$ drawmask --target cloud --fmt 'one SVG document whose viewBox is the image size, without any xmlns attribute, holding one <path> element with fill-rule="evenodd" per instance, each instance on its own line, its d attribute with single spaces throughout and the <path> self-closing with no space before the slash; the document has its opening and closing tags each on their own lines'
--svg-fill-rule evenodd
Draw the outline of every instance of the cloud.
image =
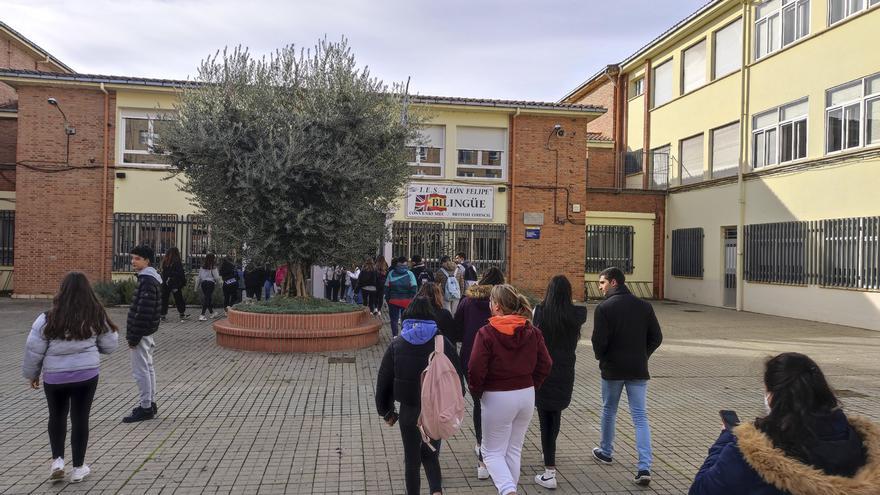
<svg viewBox="0 0 880 495">
<path fill-rule="evenodd" d="M 442 2 L 422 0 L 315 0 L 305 1 L 259 0 L 242 1 L 224 0 L 43 0 L 5 0 L 2 20 L 76 70 L 91 73 L 183 79 L 194 74 L 200 60 L 226 46 L 243 45 L 259 56 L 287 44 L 310 48 L 323 35 L 333 40 L 346 35 L 360 64 L 369 66 L 373 74 L 389 83 L 412 77 L 412 88 L 423 94 L 520 99 L 555 100 L 604 66 L 622 59 L 698 8 L 706 0 L 617 0 L 613 3 L 595 0 L 540 2 L 529 0 L 449 0 Z"/>
</svg>

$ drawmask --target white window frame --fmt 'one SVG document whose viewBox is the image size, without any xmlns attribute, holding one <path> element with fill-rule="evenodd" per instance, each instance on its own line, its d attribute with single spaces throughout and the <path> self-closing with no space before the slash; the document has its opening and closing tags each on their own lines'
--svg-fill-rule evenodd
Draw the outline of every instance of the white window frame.
<svg viewBox="0 0 880 495">
<path fill-rule="evenodd" d="M 744 25 L 742 17 L 738 17 L 738 18 L 720 28 L 712 33 L 712 37 L 711 72 L 711 76 L 713 81 L 734 73 L 740 71 L 742 68 L 742 41 L 744 33 Z M 739 24 L 740 30 L 740 44 L 736 47 L 735 51 L 738 55 L 737 57 L 738 63 L 736 68 L 720 74 L 717 69 L 718 51 L 718 34 L 738 23 Z"/>
<path fill-rule="evenodd" d="M 681 51 L 680 56 L 681 63 L 680 78 L 680 94 L 683 95 L 693 92 L 701 88 L 707 84 L 706 73 L 706 64 L 710 55 L 709 52 L 709 44 L 706 38 L 702 38 L 701 40 L 694 43 Z M 687 53 L 692 50 L 700 46 L 703 45 L 702 81 L 690 88 L 686 88 L 687 64 Z"/>
<path fill-rule="evenodd" d="M 877 147 L 880 143 L 868 144 L 867 112 L 869 103 L 880 100 L 880 91 L 873 93 L 867 93 L 867 85 L 869 80 L 880 76 L 879 72 L 856 80 L 847 82 L 826 90 L 825 95 L 825 123 L 826 127 L 825 138 L 825 155 L 832 155 L 845 152 L 864 147 Z M 845 108 L 858 104 L 859 114 L 859 144 L 851 147 L 845 146 L 848 134 L 844 119 Z M 829 113 L 837 110 L 841 110 L 841 150 L 829 151 L 830 144 L 828 135 L 829 125 Z M 831 106 L 828 100 L 830 93 L 836 90 L 859 82 L 860 96 Z"/>
<path fill-rule="evenodd" d="M 699 133 L 679 140 L 678 147 L 678 158 L 677 162 L 678 174 L 678 181 L 679 185 L 687 185 L 701 182 L 705 180 L 705 167 L 706 163 L 705 148 L 705 142 L 706 138 L 705 133 Z M 684 145 L 686 141 L 690 141 L 697 138 L 700 138 L 701 151 L 701 159 L 699 175 L 686 178 L 685 180 L 683 173 L 685 171 L 684 156 Z"/>
<path fill-rule="evenodd" d="M 644 94 L 644 84 L 645 80 L 644 75 L 634 80 L 631 84 L 631 89 L 629 98 L 635 98 Z"/>
<path fill-rule="evenodd" d="M 796 161 L 806 159 L 809 146 L 809 99 L 805 97 L 768 110 L 753 114 L 752 121 L 750 164 L 752 170 L 762 169 Z M 782 162 L 782 156 L 781 143 L 782 127 L 789 124 L 793 126 L 800 121 L 805 121 L 804 133 L 807 139 L 804 148 L 804 155 Z M 782 119 L 784 108 L 802 103 L 807 102 L 808 108 L 807 113 L 787 119 Z M 756 118 L 773 112 L 777 112 L 777 123 L 759 128 L 755 127 Z M 759 135 L 763 135 L 765 139 L 763 149 L 765 157 L 764 164 L 758 165 L 756 161 L 757 155 L 756 139 Z M 773 144 L 774 154 L 770 157 L 768 144 Z M 766 138 L 770 132 L 774 133 L 772 140 Z M 771 157 L 774 161 L 772 163 L 768 162 Z"/>
<path fill-rule="evenodd" d="M 862 7 L 858 9 L 852 9 L 851 0 L 843 0 L 844 4 L 844 15 L 838 21 L 832 21 L 831 17 L 832 13 L 831 4 L 833 0 L 827 0 L 827 24 L 829 27 L 838 24 L 859 13 L 880 5 L 880 0 L 862 0 Z"/>
<path fill-rule="evenodd" d="M 437 175 L 433 175 L 414 173 L 410 176 L 414 178 L 441 178 L 445 176 L 445 155 L 446 127 L 442 125 L 429 125 L 425 127 L 435 127 L 440 129 L 441 135 L 441 143 L 430 142 L 431 146 L 423 146 L 418 143 L 409 143 L 406 148 L 415 148 L 416 160 L 408 162 L 408 165 L 415 169 L 419 167 L 431 167 L 440 169 Z M 426 151 L 429 148 L 439 148 L 439 163 L 425 161 L 427 155 Z M 428 139 L 421 135 L 420 143 L 424 143 Z M 442 145 L 438 147 L 437 144 Z"/>
<path fill-rule="evenodd" d="M 158 155 L 147 150 L 129 150 L 125 148 L 126 126 L 128 119 L 133 119 L 148 120 L 148 148 L 153 147 L 153 137 L 155 134 L 153 128 L 153 122 L 156 120 L 167 119 L 176 115 L 171 111 L 149 112 L 145 111 L 129 110 L 122 110 L 120 113 L 117 137 L 119 151 L 117 165 L 122 167 L 133 168 L 170 168 L 171 164 L 159 163 L 129 163 L 125 162 L 125 154 L 132 154 L 152 156 Z"/>
<path fill-rule="evenodd" d="M 710 138 L 709 149 L 710 154 L 709 161 L 709 174 L 710 178 L 726 177 L 732 175 L 737 175 L 740 166 L 741 140 L 741 121 L 734 121 L 718 127 L 714 128 L 709 131 L 709 140 Z M 715 135 L 716 131 L 723 130 L 733 126 L 737 126 L 737 156 L 736 165 L 723 169 L 720 176 L 716 170 L 715 165 L 716 154 L 715 151 Z"/>
<path fill-rule="evenodd" d="M 755 7 L 754 38 L 754 61 L 761 60 L 760 59 L 785 48 L 810 34 L 810 0 L 779 0 L 781 5 L 777 8 L 767 13 L 762 18 L 757 18 L 757 6 Z M 786 25 L 785 18 L 785 11 L 794 10 L 795 30 L 795 35 L 794 39 L 786 43 L 784 39 L 784 34 Z M 758 42 L 762 25 L 767 25 L 767 29 L 768 35 L 767 40 L 772 48 L 762 55 L 759 50 L 760 46 Z M 806 21 L 806 30 L 802 33 L 798 11 L 800 5 L 806 5 L 806 9 L 808 13 Z M 772 19 L 778 16 L 779 20 L 779 26 L 778 33 L 771 31 Z M 762 3 L 765 3 L 773 0 L 766 0 Z"/>
<path fill-rule="evenodd" d="M 470 148 L 456 148 L 455 159 L 456 164 L 455 171 L 455 179 L 462 179 L 484 181 L 501 181 L 507 179 L 508 152 L 507 149 L 495 149 L 485 146 L 476 149 Z M 500 170 L 501 174 L 500 177 L 463 176 L 459 175 L 459 170 Z M 497 152 L 501 153 L 501 165 L 483 165 L 483 152 Z M 474 151 L 477 155 L 477 165 L 459 163 L 459 151 Z M 489 128 L 487 129 L 500 130 L 504 132 L 504 138 L 503 143 L 506 145 L 509 139 L 509 133 L 507 129 L 501 128 Z"/>
<path fill-rule="evenodd" d="M 651 68 L 651 82 L 652 80 L 650 97 L 651 99 L 651 109 L 664 105 L 675 99 L 673 84 L 674 82 L 674 73 L 672 70 L 672 66 L 673 60 L 670 58 Z M 661 103 L 658 104 L 656 100 L 657 79 L 657 70 L 667 64 L 669 64 L 669 98 Z"/>
</svg>

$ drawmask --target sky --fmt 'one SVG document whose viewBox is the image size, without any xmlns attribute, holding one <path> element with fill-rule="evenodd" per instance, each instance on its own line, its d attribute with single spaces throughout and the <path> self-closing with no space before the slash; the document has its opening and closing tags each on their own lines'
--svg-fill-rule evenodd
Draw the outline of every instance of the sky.
<svg viewBox="0 0 880 495">
<path fill-rule="evenodd" d="M 323 36 L 334 41 L 346 36 L 358 63 L 388 84 L 411 78 L 410 92 L 425 95 L 545 101 L 556 101 L 606 65 L 621 61 L 658 35 L 705 4 L 707 0 L 439 0 L 39 0 L 0 0 L 0 19 L 69 66 L 81 73 L 179 79 L 193 77 L 201 60 L 228 46 L 242 45 L 258 56 L 287 45 L 310 48 Z"/>
</svg>

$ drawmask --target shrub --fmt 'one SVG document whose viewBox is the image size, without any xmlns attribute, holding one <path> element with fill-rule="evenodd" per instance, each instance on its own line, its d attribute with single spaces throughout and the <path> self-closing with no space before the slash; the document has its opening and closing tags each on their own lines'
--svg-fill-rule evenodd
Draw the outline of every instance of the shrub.
<svg viewBox="0 0 880 495">
<path fill-rule="evenodd" d="M 279 314 L 320 314 L 353 312 L 363 310 L 364 306 L 339 302 L 335 302 L 316 298 L 293 298 L 278 296 L 265 301 L 244 302 L 235 305 L 234 309 L 245 312 Z"/>
<path fill-rule="evenodd" d="M 119 304 L 119 294 L 115 285 L 113 282 L 98 282 L 93 287 L 95 293 L 101 303 L 106 307 L 113 306 Z"/>
</svg>

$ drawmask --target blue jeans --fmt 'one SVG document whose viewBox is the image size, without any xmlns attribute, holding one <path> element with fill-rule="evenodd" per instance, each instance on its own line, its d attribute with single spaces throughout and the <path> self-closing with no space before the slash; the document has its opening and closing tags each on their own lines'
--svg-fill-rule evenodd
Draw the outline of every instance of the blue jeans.
<svg viewBox="0 0 880 495">
<path fill-rule="evenodd" d="M 274 288 L 274 282 L 270 281 L 266 280 L 268 281 L 264 281 L 263 287 L 264 295 L 264 299 L 267 300 L 271 298 Z"/>
<path fill-rule="evenodd" d="M 392 337 L 398 336 L 399 326 L 399 321 L 405 308 L 390 303 L 388 304 L 389 312 L 391 329 Z"/>
<path fill-rule="evenodd" d="M 650 470 L 652 465 L 652 454 L 650 430 L 647 416 L 646 401 L 648 380 L 607 380 L 601 379 L 603 405 L 601 423 L 601 436 L 600 451 L 609 456 L 613 456 L 613 445 L 615 433 L 615 423 L 618 406 L 622 391 L 625 386 L 632 420 L 635 428 L 636 444 L 638 455 L 638 470 Z"/>
</svg>

